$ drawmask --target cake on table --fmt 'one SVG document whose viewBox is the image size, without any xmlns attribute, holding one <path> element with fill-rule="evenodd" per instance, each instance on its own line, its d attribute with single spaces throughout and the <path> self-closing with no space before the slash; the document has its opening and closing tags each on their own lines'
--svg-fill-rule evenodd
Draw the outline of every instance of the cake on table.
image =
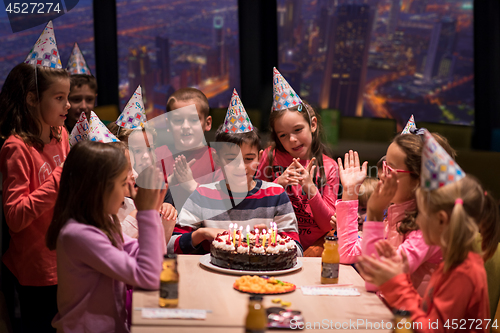
<svg viewBox="0 0 500 333">
<path fill-rule="evenodd" d="M 245 241 L 242 241 L 243 238 L 241 230 L 231 232 L 227 230 L 217 236 L 213 241 L 210 248 L 211 259 L 211 263 L 219 267 L 238 270 L 261 271 L 267 271 L 284 270 L 294 267 L 297 261 L 297 248 L 294 241 L 290 237 L 278 234 L 275 229 L 261 234 L 257 231 L 248 232 L 248 227 Z"/>
</svg>

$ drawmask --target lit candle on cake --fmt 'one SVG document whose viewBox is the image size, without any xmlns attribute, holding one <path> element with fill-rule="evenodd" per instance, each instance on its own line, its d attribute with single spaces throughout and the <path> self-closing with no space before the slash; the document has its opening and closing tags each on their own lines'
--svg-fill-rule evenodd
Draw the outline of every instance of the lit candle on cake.
<svg viewBox="0 0 500 333">
<path fill-rule="evenodd" d="M 233 226 L 233 223 L 230 223 L 229 225 L 228 236 L 228 240 L 231 240 L 231 230 Z"/>
<path fill-rule="evenodd" d="M 256 228 L 255 231 L 256 239 L 255 246 L 258 246 L 259 244 L 259 229 Z"/>
<path fill-rule="evenodd" d="M 240 232 L 239 235 L 238 247 L 242 246 L 241 245 L 242 239 L 242 234 L 243 226 L 240 226 L 239 229 Z"/>
<path fill-rule="evenodd" d="M 247 232 L 246 234 L 247 246 L 250 247 L 249 238 L 250 231 L 250 227 L 248 224 L 246 230 Z"/>
<path fill-rule="evenodd" d="M 233 226 L 233 246 L 235 245 L 236 241 L 236 231 L 238 228 L 238 227 L 237 223 L 234 223 Z"/>
<path fill-rule="evenodd" d="M 275 241 L 273 229 L 273 223 L 275 222 L 271 222 L 270 225 L 270 232 L 271 244 L 274 243 L 275 243 Z"/>
<path fill-rule="evenodd" d="M 275 243 L 277 240 L 277 225 L 278 224 L 274 223 L 274 233 Z"/>
<path fill-rule="evenodd" d="M 267 232 L 265 228 L 262 232 L 263 233 L 262 244 L 265 248 L 265 246 L 267 236 Z"/>
</svg>

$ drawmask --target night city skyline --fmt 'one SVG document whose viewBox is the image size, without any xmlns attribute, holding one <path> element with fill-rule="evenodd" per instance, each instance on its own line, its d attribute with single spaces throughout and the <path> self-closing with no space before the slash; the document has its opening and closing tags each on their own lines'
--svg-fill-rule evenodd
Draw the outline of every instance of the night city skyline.
<svg viewBox="0 0 500 333">
<path fill-rule="evenodd" d="M 401 128 L 413 113 L 417 121 L 440 122 L 473 126 L 474 114 L 474 99 L 473 14 L 472 1 L 458 0 L 278 0 L 279 69 L 302 98 L 319 108 L 340 110 L 342 115 L 372 117 L 395 118 Z"/>
<path fill-rule="evenodd" d="M 400 126 L 414 113 L 417 122 L 424 121 L 473 125 L 474 113 L 474 90 L 473 9 L 471 0 L 278 0 L 278 68 L 302 98 L 318 108 L 340 109 L 343 115 L 395 118 Z M 167 97 L 175 90 L 185 86 L 196 86 L 209 97 L 211 107 L 227 107 L 233 88 L 240 89 L 238 13 L 237 0 L 140 1 L 118 0 L 117 5 L 117 17 L 119 64 L 120 104 L 122 108 L 139 83 L 143 86 L 149 118 L 164 111 Z M 99 76 L 95 69 L 92 0 L 82 0 L 71 12 L 53 21 L 62 63 L 65 67 L 74 41 L 78 43 L 93 74 Z M 3 47 L 0 53 L 0 86 L 14 66 L 23 60 L 43 29 L 39 26 L 13 35 L 6 15 L 0 17 L 0 40 Z"/>
</svg>

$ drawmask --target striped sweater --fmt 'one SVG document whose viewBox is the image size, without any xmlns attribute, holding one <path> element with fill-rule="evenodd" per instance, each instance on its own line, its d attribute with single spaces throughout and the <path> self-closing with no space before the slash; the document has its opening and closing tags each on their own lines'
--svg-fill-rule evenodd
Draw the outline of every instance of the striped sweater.
<svg viewBox="0 0 500 333">
<path fill-rule="evenodd" d="M 245 228 L 248 224 L 252 227 L 259 224 L 264 224 L 270 227 L 270 222 L 275 222 L 278 228 L 278 232 L 286 234 L 296 241 L 300 254 L 303 250 L 299 241 L 297 221 L 292 205 L 286 193 L 280 185 L 256 179 L 256 186 L 247 193 L 232 193 L 228 191 L 224 181 L 217 182 L 199 186 L 188 199 L 180 212 L 174 234 L 168 243 L 168 253 L 206 253 L 208 244 L 201 244 L 194 249 L 191 240 L 191 233 L 198 228 L 204 227 L 228 229 L 230 223 L 237 223 Z"/>
</svg>

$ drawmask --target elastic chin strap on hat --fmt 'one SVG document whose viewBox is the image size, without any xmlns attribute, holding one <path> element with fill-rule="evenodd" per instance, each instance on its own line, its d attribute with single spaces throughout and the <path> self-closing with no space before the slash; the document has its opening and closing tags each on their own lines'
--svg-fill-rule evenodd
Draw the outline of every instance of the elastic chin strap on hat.
<svg viewBox="0 0 500 333">
<path fill-rule="evenodd" d="M 409 130 L 411 134 L 418 135 L 424 135 L 424 134 L 426 130 L 425 128 L 412 128 Z"/>
</svg>

